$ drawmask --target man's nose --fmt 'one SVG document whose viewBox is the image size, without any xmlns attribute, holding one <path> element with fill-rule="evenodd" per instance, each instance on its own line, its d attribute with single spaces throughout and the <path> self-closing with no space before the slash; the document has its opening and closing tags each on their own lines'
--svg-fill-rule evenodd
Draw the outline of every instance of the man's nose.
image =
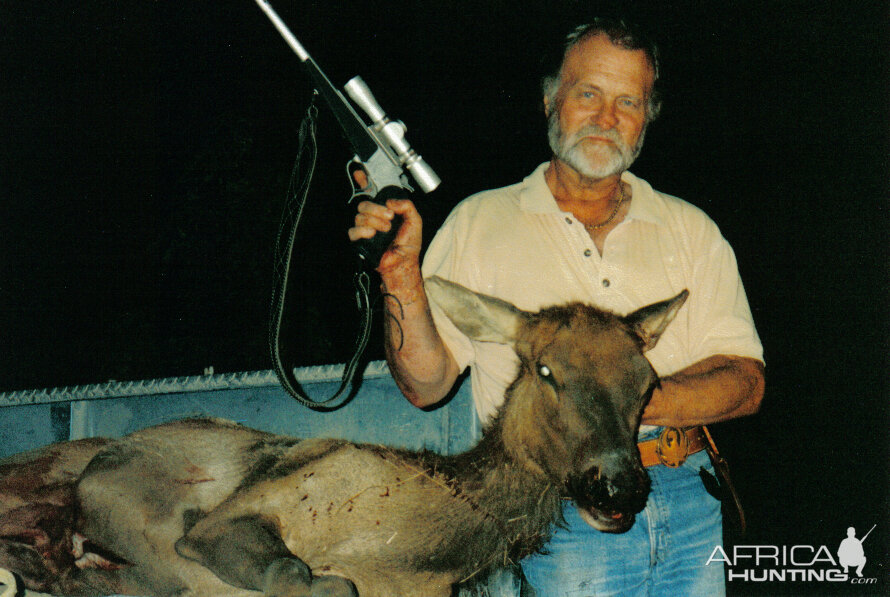
<svg viewBox="0 0 890 597">
<path fill-rule="evenodd" d="M 615 127 L 618 122 L 617 114 L 614 105 L 608 103 L 604 103 L 592 114 L 591 121 L 605 130 L 609 130 Z"/>
</svg>

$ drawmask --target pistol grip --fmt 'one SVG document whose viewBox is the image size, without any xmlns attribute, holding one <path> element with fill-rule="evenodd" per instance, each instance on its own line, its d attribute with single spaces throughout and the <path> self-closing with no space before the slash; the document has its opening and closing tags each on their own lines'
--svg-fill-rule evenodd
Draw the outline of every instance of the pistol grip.
<svg viewBox="0 0 890 597">
<path fill-rule="evenodd" d="M 369 239 L 360 239 L 352 243 L 359 257 L 363 260 L 366 267 L 376 268 L 382 256 L 392 243 L 395 238 L 402 223 L 401 215 L 395 215 L 391 223 L 391 229 L 387 232 L 379 232 Z M 380 190 L 376 196 L 365 195 L 361 198 L 382 205 L 389 199 L 407 199 L 410 193 L 406 189 L 395 186 L 387 186 Z"/>
</svg>

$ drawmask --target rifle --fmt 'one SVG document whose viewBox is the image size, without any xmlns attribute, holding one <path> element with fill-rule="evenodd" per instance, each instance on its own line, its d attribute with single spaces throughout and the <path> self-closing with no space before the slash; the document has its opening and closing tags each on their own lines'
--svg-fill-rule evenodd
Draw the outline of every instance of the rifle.
<svg viewBox="0 0 890 597">
<path fill-rule="evenodd" d="M 432 192 L 440 183 L 439 177 L 413 149 L 405 138 L 406 125 L 388 118 L 361 77 L 356 76 L 345 85 L 346 92 L 371 120 L 369 125 L 331 82 L 266 0 L 255 0 L 309 72 L 317 93 L 328 103 L 354 153 L 348 165 L 364 171 L 368 183 L 359 190 L 351 177 L 352 193 L 350 202 L 360 198 L 383 204 L 390 198 L 403 198 L 413 191 L 406 174 L 406 170 L 424 192 Z M 363 315 L 362 329 L 357 339 L 354 353 L 344 370 L 340 386 L 333 396 L 324 400 L 312 399 L 302 391 L 292 366 L 284 362 L 281 331 L 286 309 L 286 297 L 296 231 L 311 181 L 315 158 L 315 103 L 309 107 L 300 129 L 300 150 L 288 194 L 302 197 L 293 225 L 288 227 L 283 220 L 276 250 L 276 281 L 273 293 L 269 339 L 273 366 L 284 389 L 301 404 L 318 411 L 330 411 L 344 406 L 353 394 L 334 404 L 344 393 L 355 374 L 370 335 L 371 319 L 368 272 L 362 270 L 354 275 L 357 303 Z M 355 241 L 353 245 L 366 267 L 374 268 L 393 240 L 401 224 L 401 218 L 396 216 L 388 233 L 378 233 L 372 238 Z M 305 148 L 309 148 L 308 173 L 301 182 L 296 181 Z"/>
<path fill-rule="evenodd" d="M 255 0 L 285 40 L 308 70 L 316 90 L 328 103 L 355 155 L 351 161 L 364 171 L 368 182 L 366 188 L 358 189 L 350 178 L 353 190 L 350 202 L 360 197 L 381 204 L 389 198 L 403 198 L 413 190 L 405 174 L 406 168 L 420 188 L 426 193 L 435 190 L 441 181 L 429 165 L 413 150 L 405 137 L 406 127 L 402 122 L 390 120 L 377 102 L 367 85 L 358 75 L 347 82 L 344 88 L 349 96 L 371 119 L 370 126 L 360 117 L 351 104 L 331 82 L 266 0 Z M 371 267 L 375 267 L 383 253 L 391 243 L 401 223 L 399 218 L 388 233 L 379 233 L 370 239 L 362 239 L 355 242 L 359 256 Z"/>
</svg>

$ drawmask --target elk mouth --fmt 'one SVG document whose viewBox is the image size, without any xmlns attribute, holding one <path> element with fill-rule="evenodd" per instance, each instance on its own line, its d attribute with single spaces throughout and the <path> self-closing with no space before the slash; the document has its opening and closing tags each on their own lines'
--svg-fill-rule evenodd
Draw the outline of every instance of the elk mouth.
<svg viewBox="0 0 890 597">
<path fill-rule="evenodd" d="M 579 476 L 571 478 L 566 483 L 567 493 L 574 501 L 583 520 L 594 528 L 602 532 L 623 533 L 630 529 L 635 521 L 635 515 L 645 508 L 650 488 L 650 479 L 643 469 L 631 469 L 610 477 L 602 476 L 599 470 L 594 467 Z"/>
<path fill-rule="evenodd" d="M 578 505 L 578 510 L 581 517 L 585 522 L 594 528 L 602 532 L 617 533 L 623 533 L 629 530 L 633 525 L 635 521 L 635 513 L 625 512 L 599 510 L 591 507 L 583 508 Z"/>
</svg>

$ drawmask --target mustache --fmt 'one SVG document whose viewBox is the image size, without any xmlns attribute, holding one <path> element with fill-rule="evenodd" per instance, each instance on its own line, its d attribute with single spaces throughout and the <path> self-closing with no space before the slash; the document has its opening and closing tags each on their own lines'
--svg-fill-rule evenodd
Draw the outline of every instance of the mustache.
<svg viewBox="0 0 890 597">
<path fill-rule="evenodd" d="M 595 124 L 589 124 L 580 129 L 573 134 L 570 142 L 573 144 L 588 136 L 595 136 L 604 138 L 612 142 L 621 147 L 625 146 L 623 140 L 615 129 L 604 129 Z"/>
</svg>

